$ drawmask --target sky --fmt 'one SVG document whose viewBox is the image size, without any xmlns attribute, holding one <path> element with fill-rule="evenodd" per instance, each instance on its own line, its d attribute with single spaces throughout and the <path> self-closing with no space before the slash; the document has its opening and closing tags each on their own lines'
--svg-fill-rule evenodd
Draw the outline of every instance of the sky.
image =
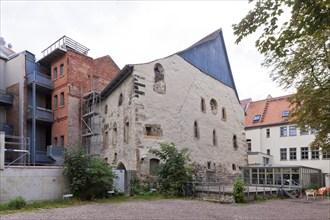
<svg viewBox="0 0 330 220">
<path fill-rule="evenodd" d="M 293 90 L 283 91 L 269 76 L 270 69 L 263 68 L 261 65 L 263 58 L 254 46 L 257 35 L 249 36 L 238 45 L 235 44 L 235 37 L 233 33 L 232 24 L 237 24 L 254 5 L 242 0 L 230 1 L 139 1 L 59 1 L 50 0 L 44 1 L 30 1 L 0 0 L 0 34 L 7 43 L 11 43 L 13 51 L 20 52 L 26 50 L 36 55 L 37 60 L 43 57 L 40 52 L 65 35 L 84 45 L 90 49 L 88 56 L 95 58 L 110 55 L 121 69 L 126 64 L 134 64 L 145 63 L 171 55 L 187 48 L 217 29 L 222 28 L 228 56 L 236 86 L 240 99 L 251 98 L 255 100 L 265 99 L 268 94 L 274 97 L 293 93 Z"/>
</svg>

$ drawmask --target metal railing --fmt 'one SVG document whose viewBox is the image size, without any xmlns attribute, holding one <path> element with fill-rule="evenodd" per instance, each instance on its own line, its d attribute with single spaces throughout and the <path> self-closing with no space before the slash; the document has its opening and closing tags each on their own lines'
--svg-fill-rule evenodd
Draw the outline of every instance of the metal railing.
<svg viewBox="0 0 330 220">
<path fill-rule="evenodd" d="M 51 78 L 51 76 L 47 75 L 37 71 L 30 72 L 32 73 L 27 74 L 27 83 L 28 85 L 34 82 L 38 84 L 39 85 L 52 89 L 53 89 L 53 82 Z"/>
</svg>

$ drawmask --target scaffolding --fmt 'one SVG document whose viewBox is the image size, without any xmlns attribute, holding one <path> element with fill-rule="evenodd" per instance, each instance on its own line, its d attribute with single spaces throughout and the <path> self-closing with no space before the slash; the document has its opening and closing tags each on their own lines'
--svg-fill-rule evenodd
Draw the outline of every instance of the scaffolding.
<svg viewBox="0 0 330 220">
<path fill-rule="evenodd" d="M 91 153 L 91 148 L 93 144 L 99 145 L 98 140 L 98 138 L 92 138 L 100 134 L 101 130 L 101 117 L 99 107 L 101 99 L 100 93 L 96 91 L 91 91 L 86 94 L 81 96 L 81 130 L 82 134 L 81 132 L 82 143 L 85 148 L 86 152 L 89 154 Z"/>
</svg>

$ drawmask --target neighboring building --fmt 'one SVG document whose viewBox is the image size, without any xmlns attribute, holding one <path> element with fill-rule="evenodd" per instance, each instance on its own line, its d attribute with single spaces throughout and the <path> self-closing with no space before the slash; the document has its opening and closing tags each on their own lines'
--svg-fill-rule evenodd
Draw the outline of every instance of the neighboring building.
<svg viewBox="0 0 330 220">
<path fill-rule="evenodd" d="M 82 142 L 81 132 L 82 124 L 80 112 L 82 101 L 82 95 L 91 91 L 101 91 L 115 76 L 120 69 L 108 55 L 97 59 L 86 56 L 89 49 L 68 37 L 64 36 L 43 51 L 43 58 L 36 62 L 34 54 L 27 51 L 5 57 L 2 52 L 1 59 L 1 77 L 1 90 L 5 88 L 7 93 L 13 94 L 12 103 L 6 103 L 6 120 L 1 115 L 1 120 L 6 122 L 6 128 L 8 128 L 7 124 L 12 124 L 12 131 L 11 135 L 19 136 L 23 141 L 17 148 L 24 150 L 28 150 L 30 154 L 30 162 L 34 164 L 47 164 L 62 163 L 61 159 L 56 157 L 60 155 L 64 147 L 70 144 L 78 144 Z M 6 158 L 9 163 L 16 158 Z M 12 146 L 5 146 L 8 148 L 15 148 Z M 1 112 L 4 112 L 3 107 L 1 107 Z M 5 155 L 11 156 L 10 152 Z"/>
<path fill-rule="evenodd" d="M 99 141 L 91 147 L 91 153 L 101 155 L 110 163 L 121 169 L 134 171 L 142 178 L 152 175 L 156 166 L 160 161 L 156 156 L 149 153 L 149 148 L 159 148 L 159 143 L 168 142 L 174 142 L 178 148 L 188 147 L 190 150 L 192 163 L 198 168 L 198 177 L 211 179 L 239 173 L 239 167 L 247 165 L 247 151 L 244 132 L 244 112 L 240 105 L 228 59 L 221 29 L 219 29 L 187 49 L 167 57 L 143 64 L 127 65 L 122 69 L 113 81 L 102 90 L 99 97 L 101 104 L 96 103 L 91 109 L 90 115 L 101 115 L 94 117 L 101 122 L 102 129 L 93 141 Z"/>
<path fill-rule="evenodd" d="M 286 166 L 302 166 L 320 169 L 324 175 L 323 176 L 328 186 L 330 185 L 330 154 L 321 150 L 311 150 L 308 145 L 314 140 L 315 136 L 316 130 L 307 128 L 303 129 L 299 129 L 296 125 L 288 122 L 288 117 L 292 108 L 288 100 L 292 95 L 276 97 L 275 98 L 268 96 L 265 100 L 253 101 L 250 99 L 240 101 L 246 113 L 245 120 L 245 130 L 248 148 L 248 162 L 251 166 L 255 165 Z"/>
</svg>

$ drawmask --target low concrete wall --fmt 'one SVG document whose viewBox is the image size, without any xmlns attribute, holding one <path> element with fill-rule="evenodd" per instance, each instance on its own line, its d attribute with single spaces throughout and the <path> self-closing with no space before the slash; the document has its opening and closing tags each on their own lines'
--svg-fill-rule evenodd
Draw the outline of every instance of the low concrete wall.
<svg viewBox="0 0 330 220">
<path fill-rule="evenodd" d="M 69 192 L 67 188 L 63 174 L 63 168 L 55 167 L 11 167 L 0 170 L 0 202 L 6 202 L 11 200 L 16 197 L 21 196 L 27 201 L 53 200 L 62 198 L 62 195 Z"/>
</svg>

